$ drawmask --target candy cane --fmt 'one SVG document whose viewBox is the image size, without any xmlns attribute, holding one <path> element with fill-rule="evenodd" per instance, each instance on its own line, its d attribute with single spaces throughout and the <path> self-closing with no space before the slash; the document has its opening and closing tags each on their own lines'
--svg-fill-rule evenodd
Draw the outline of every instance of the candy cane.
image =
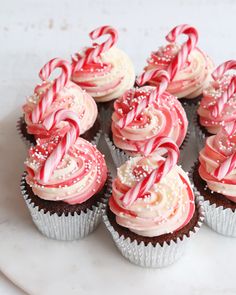
<svg viewBox="0 0 236 295">
<path fill-rule="evenodd" d="M 224 127 L 222 127 L 225 132 L 226 133 L 228 137 L 230 137 L 236 133 L 236 121 L 232 121 L 234 122 L 227 123 Z"/>
<path fill-rule="evenodd" d="M 217 117 L 222 111 L 229 98 L 231 98 L 234 93 L 236 93 L 236 77 L 234 76 L 233 76 L 228 86 L 226 91 L 223 92 L 222 96 L 218 99 L 216 105 L 212 108 L 212 112 L 213 117 Z M 216 80 L 221 80 L 226 72 L 230 70 L 236 69 L 236 61 L 234 60 L 230 60 L 225 62 L 216 68 L 212 74 L 213 79 Z"/>
<path fill-rule="evenodd" d="M 215 177 L 219 180 L 221 180 L 233 170 L 236 166 L 236 152 L 235 152 L 223 162 L 214 170 L 213 175 Z M 228 138 L 229 143 L 231 138 L 234 135 L 236 135 L 236 121 L 229 123 L 223 127 L 222 128 Z"/>
<path fill-rule="evenodd" d="M 77 58 L 72 58 L 74 65 L 73 73 L 74 72 L 79 71 L 85 64 L 90 63 L 96 60 L 97 57 L 101 56 L 101 54 L 107 51 L 117 43 L 118 37 L 118 32 L 113 28 L 109 26 L 103 26 L 98 28 L 91 32 L 90 33 L 89 35 L 92 40 L 94 40 L 102 36 L 107 34 L 110 35 L 107 41 L 104 42 L 100 44 L 94 44 L 95 47 L 91 48 L 88 48 L 85 52 L 84 57 L 82 57 L 78 54 L 76 54 Z"/>
<path fill-rule="evenodd" d="M 217 178 L 219 180 L 221 180 L 226 176 L 234 169 L 235 169 L 236 165 L 236 152 L 234 152 L 234 153 L 218 166 L 215 170 L 213 174 L 213 176 Z"/>
<path fill-rule="evenodd" d="M 73 146 L 78 137 L 80 132 L 78 115 L 74 112 L 69 110 L 62 109 L 56 111 L 45 118 L 43 124 L 47 130 L 54 128 L 59 122 L 64 121 L 69 123 L 70 127 L 69 131 L 65 135 L 60 141 L 57 146 L 52 152 L 46 160 L 44 164 L 41 168 L 39 172 L 38 177 L 43 183 L 46 183 L 50 178 L 53 172 L 56 168 L 60 162 L 71 146 Z"/>
<path fill-rule="evenodd" d="M 144 147 L 145 153 L 152 152 L 150 153 L 157 152 L 161 149 L 167 149 L 167 157 L 163 163 L 156 169 L 152 171 L 149 175 L 140 181 L 133 187 L 128 191 L 126 192 L 122 198 L 123 205 L 126 207 L 132 205 L 135 200 L 139 197 L 143 196 L 154 184 L 159 182 L 176 164 L 178 160 L 179 155 L 179 151 L 178 147 L 172 139 L 165 137 L 160 137 L 152 141 L 148 147 Z M 149 155 L 152 156 L 152 154 Z"/>
<path fill-rule="evenodd" d="M 173 59 L 169 65 L 167 70 L 170 75 L 170 79 L 173 80 L 174 77 L 179 70 L 180 70 L 187 60 L 188 56 L 191 52 L 196 46 L 198 39 L 198 33 L 196 29 L 186 24 L 181 25 L 175 27 L 175 28 L 170 31 L 166 37 L 166 40 L 170 42 L 175 42 L 178 36 L 182 34 L 186 34 L 188 36 L 188 40 L 184 43 L 182 44 L 181 48 L 177 54 Z"/>
<path fill-rule="evenodd" d="M 53 71 L 57 68 L 61 68 L 63 70 L 62 71 L 59 77 L 54 80 L 52 86 L 48 88 L 43 96 L 32 112 L 32 121 L 34 124 L 39 123 L 42 118 L 42 117 L 46 110 L 52 103 L 54 99 L 56 94 L 65 87 L 65 86 L 70 79 L 71 75 L 71 67 L 70 63 L 64 60 L 57 58 L 51 60 L 46 64 L 42 68 L 39 73 L 40 78 L 44 81 L 46 81 L 50 76 Z"/>
<path fill-rule="evenodd" d="M 147 81 L 148 81 L 150 76 L 154 78 L 154 77 L 158 79 L 160 82 L 156 88 L 152 91 L 151 92 L 149 96 L 147 96 L 139 103 L 129 112 L 116 122 L 117 125 L 121 128 L 123 128 L 129 125 L 143 110 L 158 99 L 164 92 L 168 86 L 169 79 L 169 75 L 166 71 L 162 70 L 150 70 L 138 77 L 137 81 L 139 85 L 143 85 Z M 134 91 L 136 90 L 132 90 L 130 91 Z"/>
</svg>

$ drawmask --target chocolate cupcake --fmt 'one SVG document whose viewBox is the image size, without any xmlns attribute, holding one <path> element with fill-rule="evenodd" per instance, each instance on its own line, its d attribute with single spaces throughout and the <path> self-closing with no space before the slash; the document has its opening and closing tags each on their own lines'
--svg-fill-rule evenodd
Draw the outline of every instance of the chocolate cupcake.
<svg viewBox="0 0 236 295">
<path fill-rule="evenodd" d="M 110 117 L 113 110 L 113 106 L 114 100 L 122 95 L 127 90 L 133 87 L 135 80 L 135 76 L 134 67 L 132 62 L 125 52 L 115 47 L 118 37 L 118 32 L 113 28 L 109 26 L 104 26 L 96 29 L 89 34 L 90 38 L 94 40 L 104 35 L 109 35 L 108 40 L 103 43 L 99 44 L 96 43 L 93 47 L 87 48 L 74 55 L 72 62 L 74 69 L 72 77 L 72 81 L 74 82 L 84 89 L 85 89 L 87 93 L 91 95 L 97 103 L 99 112 L 105 114 L 104 118 L 106 122 Z"/>
<path fill-rule="evenodd" d="M 101 123 L 96 104 L 91 96 L 74 83 L 70 81 L 71 69 L 71 65 L 66 61 L 59 59 L 53 59 L 42 68 L 40 72 L 40 77 L 42 78 L 43 82 L 35 88 L 33 95 L 28 98 L 26 103 L 23 107 L 24 115 L 17 121 L 17 128 L 21 136 L 27 144 L 28 146 L 36 144 L 36 138 L 44 138 L 52 136 L 58 136 L 62 137 L 68 130 L 70 128 L 68 122 L 59 122 L 49 133 L 43 124 L 45 118 L 58 109 L 72 110 L 77 114 L 80 120 L 80 136 L 89 141 L 95 144 L 97 144 L 101 134 Z M 45 81 L 55 68 L 62 68 L 62 73 L 60 77 L 55 79 L 52 83 Z"/>
<path fill-rule="evenodd" d="M 89 142 L 81 138 L 77 138 L 76 142 L 63 155 L 62 148 L 63 141 L 57 137 L 44 140 L 38 139 L 36 145 L 30 148 L 28 158 L 26 162 L 26 171 L 23 176 L 21 183 L 22 195 L 31 214 L 33 221 L 40 232 L 50 238 L 61 240 L 72 240 L 84 238 L 87 235 L 95 230 L 101 220 L 102 213 L 106 205 L 108 196 L 110 189 L 110 178 L 108 177 L 106 164 L 103 155 Z"/>
<path fill-rule="evenodd" d="M 222 126 L 236 120 L 236 95 L 234 89 L 234 84 L 235 76 L 231 74 L 226 74 L 227 70 L 231 70 L 236 68 L 236 61 L 232 60 L 229 60 L 218 67 L 212 74 L 213 80 L 210 84 L 203 92 L 203 97 L 199 106 L 195 120 L 195 131 L 196 135 L 199 139 L 198 143 L 199 145 L 199 151 L 204 147 L 205 139 L 213 134 L 215 134 L 220 130 Z"/>
<path fill-rule="evenodd" d="M 132 89 L 127 92 L 114 103 L 114 112 L 112 116 L 112 123 L 111 130 L 105 136 L 105 138 L 112 155 L 116 148 L 126 153 L 130 156 L 140 155 L 144 145 L 158 137 L 167 136 L 173 139 L 178 146 L 184 147 L 184 143 L 187 144 L 187 137 L 188 121 L 184 110 L 179 101 L 167 92 L 165 92 L 151 101 L 152 96 L 156 95 L 156 87 L 146 86 L 140 88 Z M 116 155 L 112 160 L 116 161 Z M 144 105 L 141 110 L 140 105 Z"/>
<path fill-rule="evenodd" d="M 187 114 L 188 118 L 191 123 L 198 104 L 202 96 L 203 89 L 209 84 L 210 79 L 210 75 L 213 69 L 213 63 L 211 60 L 203 51 L 196 47 L 198 39 L 198 32 L 194 27 L 187 25 L 179 25 L 170 31 L 166 38 L 169 44 L 161 47 L 156 51 L 152 52 L 147 61 L 148 63 L 144 70 L 147 71 L 154 69 L 166 70 L 170 75 L 170 80 L 167 91 L 179 98 Z M 188 39 L 185 43 L 181 45 L 176 42 L 177 37 L 182 34 L 188 35 Z M 159 82 L 157 78 L 153 78 L 147 83 L 151 85 L 158 85 Z"/>
<path fill-rule="evenodd" d="M 236 171 L 235 167 L 236 147 L 236 125 L 234 121 L 220 130 L 216 135 L 211 136 L 206 139 L 205 147 L 200 151 L 199 162 L 194 165 L 191 172 L 196 194 L 202 199 L 204 208 L 206 213 L 205 221 L 208 226 L 217 232 L 224 235 L 236 237 L 236 183 L 235 179 Z"/>
<path fill-rule="evenodd" d="M 171 264 L 181 257 L 184 251 L 186 244 L 190 239 L 198 230 L 202 223 L 204 214 L 200 203 L 194 196 L 188 176 L 180 167 L 176 165 L 177 160 L 178 148 L 171 139 L 162 138 L 156 141 L 155 147 L 149 155 L 144 157 L 134 157 L 124 163 L 117 171 L 117 176 L 113 182 L 112 189 L 112 194 L 109 200 L 109 205 L 104 215 L 104 221 L 116 244 L 122 255 L 131 262 L 144 267 L 163 267 Z M 164 149 L 168 149 L 169 155 L 167 160 L 159 155 L 157 149 Z"/>
</svg>

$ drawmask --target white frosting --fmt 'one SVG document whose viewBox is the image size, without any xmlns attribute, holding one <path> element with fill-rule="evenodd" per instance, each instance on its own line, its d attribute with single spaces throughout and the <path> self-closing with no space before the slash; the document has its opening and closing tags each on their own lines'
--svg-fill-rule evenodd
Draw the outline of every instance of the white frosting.
<svg viewBox="0 0 236 295">
<path fill-rule="evenodd" d="M 111 64 L 111 70 L 103 75 L 96 75 L 96 73 L 87 75 L 88 74 L 83 75 L 83 71 L 76 72 L 72 77 L 73 81 L 78 84 L 86 82 L 87 83 L 91 83 L 95 86 L 90 87 L 82 86 L 97 102 L 102 102 L 109 101 L 116 98 L 120 96 L 127 90 L 131 88 L 134 84 L 135 78 L 135 74 L 133 65 L 129 57 L 121 50 L 115 47 L 113 47 L 106 52 L 102 54 L 100 59 L 102 63 Z"/>
<path fill-rule="evenodd" d="M 147 236 L 151 237 L 173 232 L 184 225 L 187 219 L 189 222 L 190 207 L 194 206 L 193 204 L 193 200 L 190 200 L 189 189 L 192 192 L 187 174 L 178 166 L 175 166 L 166 176 L 162 178 L 160 182 L 153 185 L 144 198 L 140 198 L 136 199 L 126 212 L 117 210 L 111 205 L 111 209 L 116 215 L 116 219 L 117 223 L 142 236 Z M 138 166 L 141 166 L 145 171 L 149 173 L 158 166 L 158 162 L 164 159 L 158 155 L 152 158 L 145 158 L 137 157 L 133 158 L 128 161 L 118 169 L 117 181 L 113 182 L 113 197 L 115 202 L 120 208 L 125 210 L 121 200 L 123 193 L 122 186 L 126 187 L 133 187 L 139 179 L 133 173 L 133 169 Z M 185 184 L 181 178 L 181 177 L 185 180 Z"/>
</svg>

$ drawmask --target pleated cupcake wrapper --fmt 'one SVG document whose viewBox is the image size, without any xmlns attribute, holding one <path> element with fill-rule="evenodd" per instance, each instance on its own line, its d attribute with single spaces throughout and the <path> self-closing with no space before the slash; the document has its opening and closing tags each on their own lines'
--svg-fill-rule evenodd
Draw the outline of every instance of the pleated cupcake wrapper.
<svg viewBox="0 0 236 295">
<path fill-rule="evenodd" d="M 114 163 L 116 167 L 119 167 L 127 161 L 131 156 L 127 153 L 116 147 L 109 137 L 108 134 L 104 134 L 104 136 L 105 140 L 110 152 Z M 186 137 L 180 148 L 180 154 L 179 163 L 180 165 L 183 164 L 184 159 L 185 149 L 187 147 L 189 140 L 190 135 L 190 131 L 188 131 L 186 135 Z"/>
<path fill-rule="evenodd" d="M 104 136 L 105 140 L 110 152 L 114 163 L 117 169 L 119 167 L 127 161 L 130 157 L 130 156 L 120 149 L 116 147 L 112 141 L 110 139 L 108 135 L 109 134 L 104 134 Z"/>
<path fill-rule="evenodd" d="M 216 204 L 210 204 L 209 200 L 205 200 L 204 197 L 200 193 L 194 185 L 194 193 L 201 202 L 205 212 L 205 221 L 204 219 L 205 224 L 213 230 L 222 235 L 232 237 L 236 237 L 236 212 L 232 211 L 232 209 L 230 208 L 225 208 L 222 206 L 218 206 L 217 208 Z M 190 172 L 190 177 L 192 178 L 195 165 L 193 166 Z"/>
<path fill-rule="evenodd" d="M 160 268 L 165 267 L 172 264 L 180 258 L 183 254 L 185 250 L 186 245 L 193 236 L 197 233 L 203 222 L 204 218 L 204 209 L 201 204 L 200 200 L 196 199 L 196 208 L 199 214 L 199 218 L 197 223 L 195 227 L 190 231 L 188 235 L 184 235 L 182 239 L 179 238 L 175 241 L 173 240 L 168 243 L 164 242 L 164 245 L 156 244 L 155 246 L 150 243 L 146 246 L 144 242 L 138 243 L 137 240 L 131 241 L 131 238 L 126 238 L 118 233 L 111 224 L 105 211 L 103 215 L 103 219 L 105 224 L 113 239 L 118 249 L 124 257 L 130 261 L 130 262 L 142 267 L 155 268 Z"/>
<path fill-rule="evenodd" d="M 22 117 L 20 117 L 17 121 L 16 127 L 17 131 L 25 145 L 26 145 L 27 149 L 28 149 L 32 146 L 34 145 L 31 141 L 26 138 L 22 132 L 21 127 Z M 91 144 L 96 145 L 98 145 L 98 143 L 100 139 L 102 133 L 102 129 L 100 129 L 96 134 L 91 142 Z"/>
<path fill-rule="evenodd" d="M 206 139 L 206 136 L 200 127 L 198 121 L 198 114 L 196 113 L 195 112 L 193 120 L 194 126 L 195 138 L 197 139 L 196 141 L 198 152 L 199 152 L 204 148 Z"/>
<path fill-rule="evenodd" d="M 90 209 L 88 209 L 84 213 L 83 210 L 80 214 L 74 213 L 73 215 L 69 213 L 68 215 L 63 214 L 60 216 L 55 213 L 50 215 L 50 212 L 45 213 L 43 209 L 40 210 L 38 206 L 31 202 L 28 196 L 26 189 L 26 184 L 25 180 L 26 174 L 25 172 L 22 177 L 21 184 L 21 191 L 24 199 L 32 217 L 34 223 L 38 229 L 41 233 L 49 238 L 66 241 L 81 239 L 85 237 L 94 231 L 100 223 L 102 218 L 102 215 L 107 205 L 107 202 L 111 192 L 111 175 L 108 176 L 108 187 L 103 199 Z"/>
</svg>

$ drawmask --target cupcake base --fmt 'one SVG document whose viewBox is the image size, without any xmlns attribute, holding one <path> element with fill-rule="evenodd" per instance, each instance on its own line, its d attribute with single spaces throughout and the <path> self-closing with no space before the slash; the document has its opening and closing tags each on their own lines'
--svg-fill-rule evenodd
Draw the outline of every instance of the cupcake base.
<svg viewBox="0 0 236 295">
<path fill-rule="evenodd" d="M 185 110 L 189 123 L 191 130 L 193 126 L 194 116 L 197 110 L 199 103 L 200 102 L 202 98 L 202 94 L 197 97 L 192 99 L 183 98 L 179 99 L 182 105 Z"/>
<path fill-rule="evenodd" d="M 197 201 L 195 213 L 189 224 L 179 231 L 175 233 L 162 235 L 158 237 L 142 237 L 119 225 L 116 222 L 114 214 L 108 208 L 103 217 L 104 221 L 107 228 L 111 234 L 116 245 L 123 256 L 133 263 L 142 267 L 159 268 L 167 266 L 173 263 L 181 257 L 184 252 L 186 244 L 191 236 L 196 233 L 202 224 L 204 218 L 204 214 L 201 202 Z"/>
<path fill-rule="evenodd" d="M 83 238 L 95 230 L 100 222 L 102 214 L 105 209 L 111 190 L 111 178 L 109 175 L 107 181 L 102 190 L 86 201 L 81 204 L 71 205 L 61 201 L 49 201 L 41 199 L 34 194 L 30 186 L 26 182 L 26 173 L 24 173 L 21 182 L 21 189 L 23 197 L 30 212 L 34 223 L 41 233 L 49 238 L 60 240 L 74 240 Z"/>
<path fill-rule="evenodd" d="M 97 145 L 100 138 L 101 132 L 101 125 L 100 118 L 97 118 L 93 126 L 83 134 L 80 136 L 84 139 L 92 143 Z M 25 122 L 24 117 L 20 117 L 17 122 L 17 126 L 16 127 L 18 131 L 18 132 L 27 146 L 28 147 L 29 147 L 36 144 L 36 142 L 35 137 L 27 132 L 27 126 Z"/>
<path fill-rule="evenodd" d="M 199 117 L 200 116 L 196 113 L 194 117 L 194 129 L 195 135 L 197 139 L 197 147 L 199 152 L 205 145 L 205 142 L 206 138 L 213 135 L 214 134 L 209 133 L 206 128 L 200 125 Z"/>
<path fill-rule="evenodd" d="M 228 236 L 236 237 L 236 203 L 235 203 L 228 199 L 223 195 L 217 192 L 213 192 L 208 188 L 206 183 L 200 176 L 198 172 L 199 164 L 200 163 L 196 163 L 191 171 L 195 194 L 203 201 L 203 206 L 205 210 L 205 222 L 210 228 L 219 233 L 223 235 Z"/>
</svg>

